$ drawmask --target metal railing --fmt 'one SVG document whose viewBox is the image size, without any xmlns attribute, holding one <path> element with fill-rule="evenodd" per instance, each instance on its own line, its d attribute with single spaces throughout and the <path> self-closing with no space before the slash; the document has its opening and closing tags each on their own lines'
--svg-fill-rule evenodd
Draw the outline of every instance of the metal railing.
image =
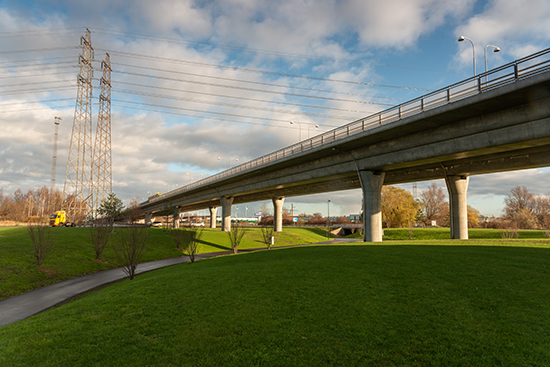
<svg viewBox="0 0 550 367">
<path fill-rule="evenodd" d="M 513 83 L 518 80 L 534 76 L 550 69 L 550 48 L 538 52 L 478 75 L 472 77 L 385 110 L 363 118 L 300 142 L 260 157 L 229 169 L 158 196 L 141 204 L 153 203 L 198 187 L 213 183 L 235 175 L 295 156 L 299 154 L 337 142 L 354 135 L 359 134 L 379 126 L 389 124 L 407 117 L 421 113 L 449 103 L 504 86 Z"/>
</svg>

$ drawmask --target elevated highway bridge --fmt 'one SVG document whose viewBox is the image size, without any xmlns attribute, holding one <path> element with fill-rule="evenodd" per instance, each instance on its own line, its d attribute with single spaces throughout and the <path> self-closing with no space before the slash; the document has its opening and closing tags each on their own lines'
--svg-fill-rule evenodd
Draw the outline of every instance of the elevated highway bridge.
<svg viewBox="0 0 550 367">
<path fill-rule="evenodd" d="M 158 196 L 140 204 L 141 213 L 148 218 L 164 208 L 168 203 L 185 211 L 209 208 L 212 218 L 211 225 L 215 226 L 216 207 L 222 206 L 222 230 L 229 230 L 231 225 L 231 205 L 271 199 L 274 205 L 276 231 L 282 230 L 282 205 L 285 197 L 361 188 L 364 211 L 364 241 L 382 241 L 381 190 L 383 185 L 444 178 L 449 192 L 451 215 L 451 238 L 467 239 L 467 189 L 470 175 L 550 166 L 550 48 L 425 95 L 410 101 L 292 145 L 193 183 Z"/>
</svg>

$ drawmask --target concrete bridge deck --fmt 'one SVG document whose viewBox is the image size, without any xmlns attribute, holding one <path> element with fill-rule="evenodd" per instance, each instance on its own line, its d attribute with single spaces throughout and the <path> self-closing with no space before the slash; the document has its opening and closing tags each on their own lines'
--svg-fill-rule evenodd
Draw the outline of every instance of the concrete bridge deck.
<svg viewBox="0 0 550 367">
<path fill-rule="evenodd" d="M 460 214 L 466 206 L 466 193 L 469 175 L 548 166 L 550 162 L 550 48 L 533 55 L 418 98 L 414 100 L 306 140 L 142 203 L 140 207 L 143 213 L 153 213 L 162 209 L 168 202 L 184 211 L 222 206 L 223 225 L 226 230 L 230 224 L 227 208 L 233 204 L 272 199 L 277 213 L 284 197 L 358 188 L 362 188 L 366 213 L 373 210 L 374 219 L 379 217 L 379 198 L 382 185 L 445 178 L 450 191 L 452 218 L 455 238 L 467 238 L 467 232 Z M 376 219 L 370 224 L 365 223 L 366 240 L 381 240 L 381 235 L 370 233 L 382 225 Z"/>
</svg>

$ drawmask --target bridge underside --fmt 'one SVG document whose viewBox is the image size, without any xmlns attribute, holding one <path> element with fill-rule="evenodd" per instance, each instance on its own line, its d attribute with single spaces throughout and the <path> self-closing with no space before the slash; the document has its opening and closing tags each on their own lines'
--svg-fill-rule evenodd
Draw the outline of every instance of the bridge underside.
<svg viewBox="0 0 550 367">
<path fill-rule="evenodd" d="M 271 164 L 184 192 L 167 195 L 164 199 L 142 205 L 143 212 L 151 213 L 162 209 L 168 201 L 186 211 L 220 206 L 220 197 L 232 197 L 234 204 L 335 191 L 360 188 L 359 171 L 384 172 L 383 183 L 387 185 L 444 178 L 450 176 L 466 176 L 550 166 L 550 73 L 547 73 L 497 89 L 470 97 L 357 134 L 317 149 L 277 161 Z"/>
</svg>

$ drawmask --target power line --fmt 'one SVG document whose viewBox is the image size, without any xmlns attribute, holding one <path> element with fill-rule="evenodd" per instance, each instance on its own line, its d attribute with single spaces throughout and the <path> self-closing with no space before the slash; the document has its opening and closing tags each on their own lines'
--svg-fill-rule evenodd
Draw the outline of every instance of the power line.
<svg viewBox="0 0 550 367">
<path fill-rule="evenodd" d="M 34 63 L 42 61 L 69 59 L 73 59 L 74 61 L 75 57 L 73 56 L 67 56 L 63 57 L 45 58 L 37 59 L 17 60 L 1 61 L 0 64 L 17 63 L 19 66 L 21 63 L 25 63 L 30 62 Z"/>
<path fill-rule="evenodd" d="M 22 31 L 2 32 L 0 32 L 0 37 L 5 37 L 26 36 L 33 35 L 39 33 L 48 33 L 71 30 L 81 30 L 84 28 L 82 27 L 65 27 L 63 28 L 40 29 Z M 74 33 L 72 32 L 66 32 L 69 33 Z"/>
<path fill-rule="evenodd" d="M 0 51 L 0 54 L 8 54 L 23 53 L 44 52 L 55 51 L 68 50 L 72 50 L 80 48 L 77 46 L 66 46 L 64 47 L 54 47 L 44 48 L 30 49 L 16 50 Z"/>
<path fill-rule="evenodd" d="M 0 112 L 5 113 L 25 112 L 30 111 L 42 110 L 49 109 L 47 110 L 52 110 L 53 108 L 49 106 L 45 106 L 47 107 L 40 107 L 24 109 L 8 110 L 4 110 L 0 111 Z M 62 106 L 57 106 L 54 108 L 74 108 L 74 104 L 70 105 Z"/>
<path fill-rule="evenodd" d="M 185 60 L 179 60 L 166 58 L 155 56 L 151 56 L 126 52 L 122 52 L 110 50 L 101 50 L 106 52 L 118 55 L 151 60 L 158 60 L 182 64 L 187 64 L 212 68 L 243 71 L 252 73 L 272 75 L 303 79 L 321 81 L 333 82 L 349 84 L 390 88 L 420 91 L 433 91 L 429 89 L 410 87 L 388 85 L 371 83 L 360 82 L 345 80 L 298 75 L 285 73 L 275 72 L 238 67 L 226 66 L 225 65 L 196 62 Z"/>
<path fill-rule="evenodd" d="M 52 81 L 48 81 L 36 83 L 37 82 L 22 83 L 8 84 L 0 85 L 0 88 L 16 86 L 29 85 L 34 85 L 46 83 L 50 84 L 54 83 L 69 82 L 74 82 L 74 78 L 70 80 Z"/>
<path fill-rule="evenodd" d="M 13 104 L 17 104 L 17 105 L 21 104 L 25 104 L 44 103 L 56 102 L 61 101 L 74 100 L 74 98 L 64 98 L 60 99 L 55 99 L 45 100 L 35 101 L 15 102 L 8 102 L 0 103 L 0 106 Z"/>
<path fill-rule="evenodd" d="M 205 111 L 186 108 L 181 107 L 167 106 L 155 104 L 151 104 L 142 102 L 129 101 L 112 99 L 113 102 L 134 104 L 154 107 L 158 107 L 172 109 L 189 111 L 201 113 L 221 115 L 253 119 L 280 122 L 288 123 L 288 119 L 277 119 L 265 117 L 256 117 L 237 114 L 225 113 L 221 112 L 209 111 Z M 304 124 L 309 124 L 306 122 L 300 122 Z"/>
<path fill-rule="evenodd" d="M 280 56 L 305 59 L 309 60 L 328 61 L 360 65 L 370 65 L 394 68 L 410 69 L 415 70 L 434 71 L 453 74 L 463 74 L 462 72 L 454 70 L 420 67 L 408 65 L 404 65 L 384 63 L 368 61 L 339 58 L 334 58 L 323 56 L 315 56 L 303 54 L 278 51 L 257 49 L 253 48 L 222 45 L 210 42 L 201 42 L 181 40 L 170 38 L 154 36 L 136 33 L 116 31 L 94 28 L 93 32 L 103 34 L 119 36 L 124 36 L 128 35 L 133 38 L 138 38 L 152 40 L 158 40 L 170 43 L 203 46 L 219 49 L 225 49 L 233 51 L 246 52 L 260 54 L 266 54 L 274 56 Z"/>
<path fill-rule="evenodd" d="M 221 102 L 213 103 L 209 101 L 202 100 L 190 98 L 176 97 L 166 95 L 144 92 L 132 91 L 120 89 L 115 89 L 116 91 L 128 94 L 141 95 L 151 97 L 166 99 L 179 100 L 198 103 L 235 108 L 248 109 L 262 111 L 293 114 L 302 114 L 304 113 L 288 110 L 282 110 L 272 109 L 254 106 L 247 106 L 235 104 Z M 323 115 L 315 113 L 308 113 L 308 115 L 318 117 L 333 119 L 339 119 L 348 121 L 353 118 L 331 116 Z M 343 111 L 362 113 L 370 113 L 365 111 L 353 111 L 345 110 Z"/>
<path fill-rule="evenodd" d="M 65 65 L 71 65 L 76 68 L 78 66 L 74 65 L 74 62 L 68 61 L 67 62 L 47 63 L 38 65 L 34 64 L 24 65 L 18 65 L 17 67 L 17 71 L 21 70 L 21 69 L 25 70 L 28 68 L 42 70 L 46 67 L 51 67 Z M 0 64 L 0 68 L 4 69 L 9 68 L 13 68 L 13 66 L 5 65 L 7 66 L 1 66 Z"/>
<path fill-rule="evenodd" d="M 379 104 L 374 102 L 368 102 L 326 97 L 308 95 L 292 93 L 285 93 L 260 89 L 249 88 L 230 85 L 219 84 L 196 81 L 172 78 L 170 77 L 154 76 L 156 75 L 143 74 L 128 72 L 118 70 L 115 74 L 123 74 L 142 77 L 145 78 L 151 78 L 172 81 L 194 84 L 210 86 L 248 91 L 273 94 L 290 96 L 308 98 L 325 100 L 330 101 L 337 101 L 357 103 L 364 104 Z"/>
<path fill-rule="evenodd" d="M 280 104 L 301 107 L 321 109 L 344 112 L 365 113 L 372 113 L 372 111 L 361 111 L 314 105 L 293 103 L 289 102 L 273 101 L 242 97 L 219 95 L 209 93 L 186 91 L 179 89 L 160 87 L 152 87 L 159 89 L 177 91 L 187 93 L 199 94 L 222 97 L 225 98 L 232 98 L 250 101 L 274 104 Z M 223 103 L 214 103 L 210 101 L 191 98 L 179 97 L 159 94 L 155 94 L 150 92 L 132 91 L 121 89 L 115 89 L 116 91 L 129 94 L 136 94 L 160 98 L 175 99 L 214 105 L 230 105 Z M 148 86 L 142 84 L 128 83 L 121 83 L 122 84 L 126 84 L 146 87 Z M 236 105 L 239 107 L 244 108 L 250 108 L 252 107 Z M 229 106 L 235 107 L 235 105 L 231 105 Z"/>
<path fill-rule="evenodd" d="M 4 76 L 0 76 L 0 79 L 14 78 L 18 78 L 37 77 L 48 76 L 52 75 L 67 74 L 67 71 L 60 71 L 62 72 L 46 73 L 33 74 L 23 75 L 16 75 Z"/>
<path fill-rule="evenodd" d="M 268 126 L 274 128 L 278 128 L 295 129 L 290 126 L 286 120 L 280 120 L 279 122 L 285 123 L 282 126 L 268 125 L 260 123 L 243 121 L 239 121 L 231 120 L 215 117 L 207 117 L 199 116 L 171 111 L 166 111 L 150 109 L 137 107 L 132 107 L 132 109 L 136 110 L 152 112 L 182 116 L 192 117 L 211 120 L 221 121 L 240 124 L 246 124 L 262 126 Z M 322 125 L 318 124 L 323 127 L 333 128 L 338 126 L 328 125 Z M 316 124 L 305 123 L 301 123 L 303 124 L 312 125 Z"/>
<path fill-rule="evenodd" d="M 163 69 L 132 65 L 116 63 L 114 64 L 117 65 L 164 72 L 185 75 L 194 76 L 218 80 L 223 80 L 235 82 L 239 82 L 252 84 L 266 86 L 270 86 L 293 89 L 298 89 L 310 91 L 318 91 L 320 92 L 335 93 L 330 91 L 299 87 L 271 83 L 252 81 L 239 79 L 208 75 Z M 347 102 L 370 104 L 379 104 L 388 106 L 392 106 L 394 105 L 379 103 L 340 99 L 324 98 L 330 100 L 335 100 Z M 190 81 L 174 79 L 169 79 L 175 81 L 180 81 L 198 84 L 204 84 L 196 81 Z M 302 95 L 294 94 L 295 96 L 304 97 L 311 97 L 308 95 Z M 389 98 L 393 100 L 403 100 L 405 99 Z M 152 77 L 156 78 L 157 76 L 147 75 L 147 77 Z M 129 73 L 131 72 L 126 72 L 118 71 L 118 73 Z M 145 76 L 142 74 L 132 74 L 134 75 Z M 206 85 L 221 86 L 214 84 L 208 84 Z M 374 97 L 376 96 L 372 96 L 362 95 L 366 97 Z M 254 91 L 260 91 L 262 90 L 252 89 Z M 388 97 L 376 97 L 377 98 L 386 98 Z M 157 77 L 159 78 L 165 78 L 167 77 Z M 240 87 L 232 87 L 236 89 Z M 283 93 L 289 95 L 293 94 Z"/>
</svg>

